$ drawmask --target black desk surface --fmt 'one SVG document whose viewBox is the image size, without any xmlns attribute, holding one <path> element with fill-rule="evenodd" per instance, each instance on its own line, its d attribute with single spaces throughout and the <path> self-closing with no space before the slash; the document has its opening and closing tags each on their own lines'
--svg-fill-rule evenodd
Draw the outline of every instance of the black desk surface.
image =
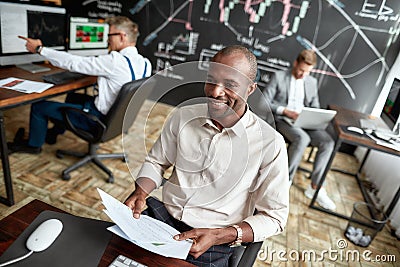
<svg viewBox="0 0 400 267">
<path fill-rule="evenodd" d="M 38 200 L 34 200 L 0 221 L 0 255 L 3 254 L 35 219 L 42 211 L 49 210 L 67 214 L 66 212 Z M 120 254 L 127 256 L 139 262 L 149 266 L 158 266 L 175 267 L 177 266 L 188 267 L 193 265 L 182 260 L 164 257 L 153 253 L 139 247 L 115 235 L 111 235 L 111 238 L 102 257 L 98 266 L 103 267 L 107 266 Z"/>
</svg>

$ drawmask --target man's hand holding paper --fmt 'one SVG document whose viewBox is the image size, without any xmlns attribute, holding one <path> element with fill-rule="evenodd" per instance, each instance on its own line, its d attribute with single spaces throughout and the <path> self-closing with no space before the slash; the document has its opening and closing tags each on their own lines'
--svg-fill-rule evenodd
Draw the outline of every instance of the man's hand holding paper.
<svg viewBox="0 0 400 267">
<path fill-rule="evenodd" d="M 192 241 L 188 240 L 178 241 L 172 237 L 180 233 L 178 231 L 169 225 L 145 215 L 141 215 L 139 219 L 135 219 L 132 215 L 132 210 L 128 207 L 100 189 L 97 189 L 100 195 L 103 203 L 106 208 L 104 211 L 116 225 L 109 228 L 109 230 L 141 247 L 158 254 L 168 257 L 173 257 L 182 259 L 186 259 L 192 244 Z"/>
</svg>

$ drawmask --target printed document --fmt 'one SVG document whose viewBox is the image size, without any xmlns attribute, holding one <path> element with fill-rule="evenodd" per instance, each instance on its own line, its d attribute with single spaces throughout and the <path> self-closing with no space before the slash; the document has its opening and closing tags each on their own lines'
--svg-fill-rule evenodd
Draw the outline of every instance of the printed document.
<svg viewBox="0 0 400 267">
<path fill-rule="evenodd" d="M 52 84 L 27 80 L 12 77 L 4 79 L 0 80 L 0 87 L 13 90 L 20 92 L 27 93 L 41 93 L 46 90 L 55 85 Z"/>
<path fill-rule="evenodd" d="M 367 137 L 368 136 L 376 142 L 376 144 L 393 149 L 393 150 L 400 151 L 400 138 L 388 138 L 388 140 L 384 140 L 376 137 L 371 134 L 367 133 Z"/>
<path fill-rule="evenodd" d="M 108 228 L 108 230 L 120 236 L 145 249 L 163 256 L 182 259 L 186 259 L 192 244 L 192 240 L 177 241 L 173 239 L 173 235 L 180 234 L 177 230 L 165 223 L 145 215 L 141 215 L 139 219 L 135 219 L 133 216 L 132 210 L 124 204 L 98 188 L 99 193 L 103 204 L 106 208 L 104 211 L 107 215 L 116 225 Z"/>
</svg>

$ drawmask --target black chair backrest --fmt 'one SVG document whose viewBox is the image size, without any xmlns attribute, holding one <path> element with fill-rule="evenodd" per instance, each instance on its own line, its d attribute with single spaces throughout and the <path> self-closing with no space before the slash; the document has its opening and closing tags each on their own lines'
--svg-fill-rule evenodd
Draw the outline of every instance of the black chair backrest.
<svg viewBox="0 0 400 267">
<path fill-rule="evenodd" d="M 256 259 L 258 255 L 258 253 L 263 243 L 262 241 L 258 242 L 247 243 L 246 246 L 237 247 L 234 252 L 232 256 L 229 259 L 228 267 L 249 267 L 253 266 Z"/>
<path fill-rule="evenodd" d="M 127 132 L 133 123 L 136 118 L 138 113 L 144 102 L 150 94 L 154 87 L 155 83 L 154 79 L 148 78 L 144 78 L 129 82 L 123 85 L 117 97 L 109 111 L 103 121 L 107 128 L 102 137 L 101 140 L 103 142 L 107 141 L 119 135 L 123 132 Z"/>
</svg>

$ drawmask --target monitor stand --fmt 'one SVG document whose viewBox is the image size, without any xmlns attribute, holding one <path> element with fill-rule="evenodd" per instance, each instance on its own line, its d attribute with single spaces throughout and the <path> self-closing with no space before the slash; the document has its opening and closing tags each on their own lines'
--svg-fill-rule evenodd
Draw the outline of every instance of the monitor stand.
<svg viewBox="0 0 400 267">
<path fill-rule="evenodd" d="M 34 64 L 32 63 L 28 63 L 24 64 L 19 64 L 15 66 L 17 67 L 30 72 L 32 73 L 36 73 L 49 71 L 52 70 L 48 67 L 43 66 Z"/>
<path fill-rule="evenodd" d="M 396 136 L 396 137 L 400 139 L 400 117 L 397 122 L 396 122 L 394 127 L 393 130 L 393 131 Z"/>
</svg>

